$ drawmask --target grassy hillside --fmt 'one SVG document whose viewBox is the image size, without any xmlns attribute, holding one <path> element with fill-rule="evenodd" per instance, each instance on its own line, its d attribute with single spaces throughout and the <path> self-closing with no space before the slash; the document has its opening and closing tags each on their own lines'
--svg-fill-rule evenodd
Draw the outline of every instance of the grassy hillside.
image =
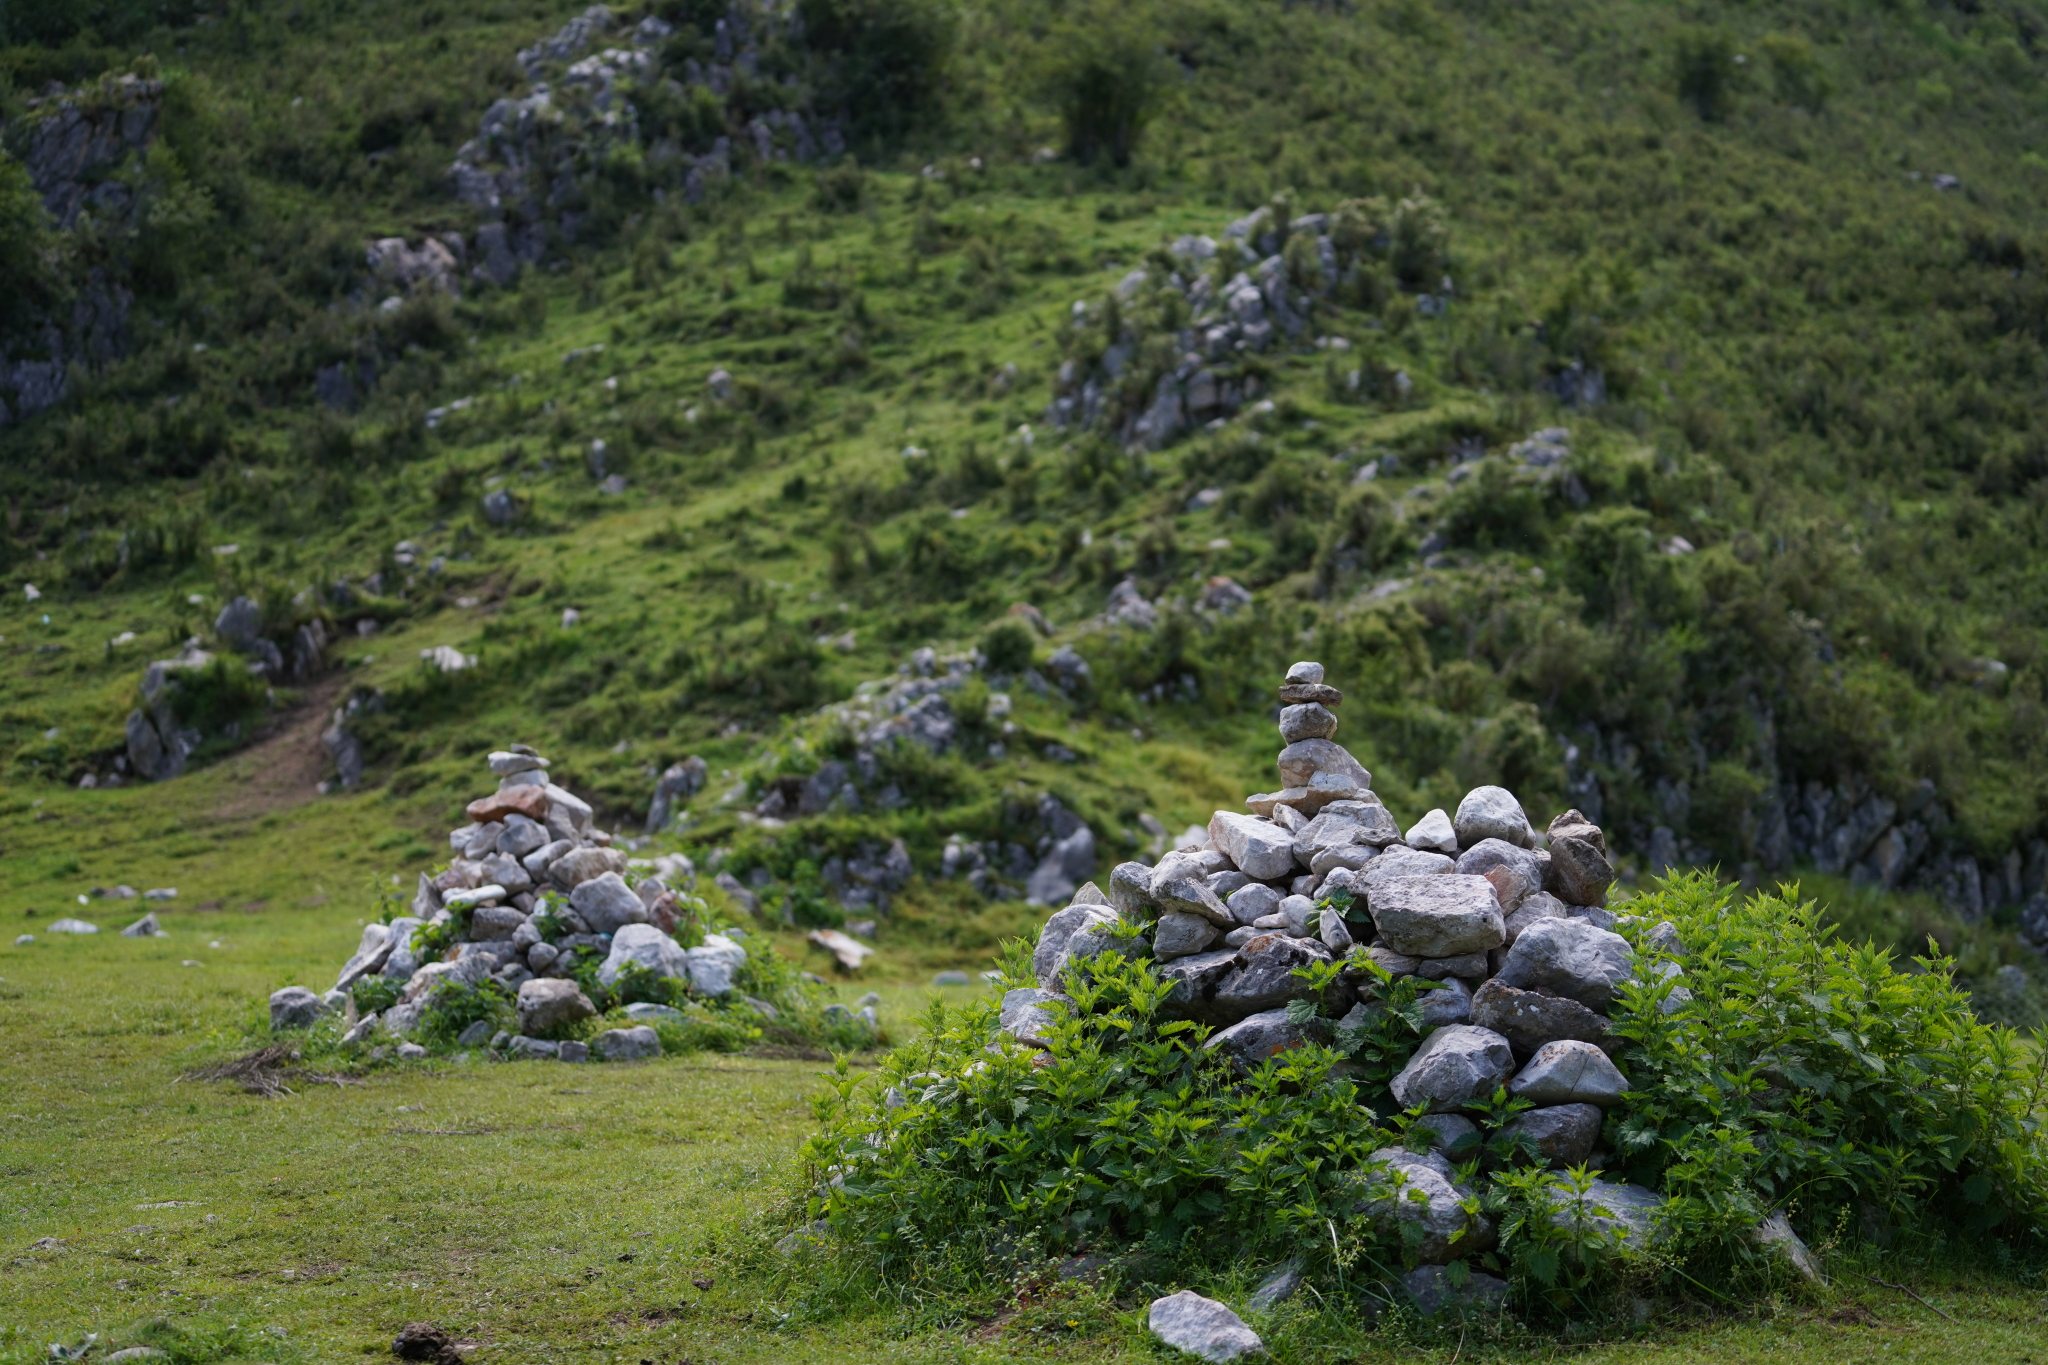
<svg viewBox="0 0 2048 1365">
<path fill-rule="evenodd" d="M 142 211 L 86 234 L 16 223 L 22 277 L 87 298 L 95 269 L 135 291 L 123 358 L 74 367 L 67 400 L 0 433 L 8 507 L 2 747 L 20 801 L 112 772 L 139 675 L 247 593 L 277 641 L 318 617 L 335 667 L 264 694 L 231 680 L 191 702 L 203 765 L 292 711 L 382 690 L 385 710 L 357 725 L 395 826 L 438 827 L 483 747 L 523 734 L 631 825 L 665 765 L 689 752 L 761 784 L 818 759 L 760 741 L 926 646 L 971 647 L 1019 600 L 1041 609 L 1092 666 L 1085 692 L 1015 695 L 1026 740 L 989 759 L 980 734 L 924 772 L 906 810 L 787 836 L 778 876 L 847 842 L 903 833 L 929 873 L 949 832 L 997 833 L 1005 794 L 1056 790 L 1117 853 L 1264 782 L 1266 687 L 1288 658 L 1321 656 L 1352 697 L 1346 734 L 1404 820 L 1478 781 L 1506 781 L 1536 813 L 1594 803 L 1626 852 L 1768 873 L 1808 863 L 1848 806 L 1898 830 L 1899 869 L 1850 855 L 1960 912 L 1978 973 L 2017 951 L 1999 929 L 2043 880 L 2038 579 L 2041 331 L 2038 19 L 2030 9 L 1787 4 L 1695 12 L 1610 2 L 1555 6 L 1222 7 L 883 9 L 899 47 L 863 49 L 832 27 L 867 10 L 815 4 L 804 37 L 764 37 L 763 60 L 795 84 L 638 108 L 644 137 L 577 180 L 575 226 L 502 287 L 465 273 L 460 295 L 391 292 L 363 263 L 368 240 L 478 230 L 444 172 L 492 99 L 528 88 L 512 57 L 573 12 L 530 4 L 191 7 L 170 17 L 111 4 L 16 32 L 4 59 L 16 151 L 43 86 L 130 68 L 165 80 L 160 136 L 134 175 Z M 1171 320 L 1104 303 L 1133 268 L 1175 269 L 1163 246 L 1268 206 L 1295 217 L 1345 206 L 1377 233 L 1292 341 L 1234 361 L 1237 415 L 1150 449 L 1046 422 L 1064 359 L 1087 367 L 1120 339 L 1172 349 Z M 752 163 L 747 121 L 786 105 L 843 134 L 852 161 Z M 692 156 L 725 136 L 735 173 L 691 204 L 652 150 L 665 137 Z M 1083 630 L 1126 576 L 1160 611 L 1157 629 Z M 711 55 L 712 12 L 675 4 L 661 62 Z M 1569 457 L 1545 472 L 1509 449 L 1543 427 L 1569 428 Z M 1159 359 L 1142 353 L 1108 400 L 1113 417 L 1138 410 Z M 715 777 L 694 831 L 703 848 L 735 833 Z M 473 674 L 430 676 L 414 661 L 436 643 L 479 655 Z M 1196 606 L 1216 574 L 1255 593 L 1235 616 Z M 980 912 L 958 886 L 932 890 L 934 923 Z M 896 81 L 898 119 L 873 118 L 875 81 Z M 350 376 L 342 407 L 315 398 L 336 364 Z M 77 800 L 177 804 L 175 789 Z M 503 488 L 516 515 L 494 525 L 481 500 Z M 1800 825 L 1822 792 L 1836 815 Z"/>
</svg>

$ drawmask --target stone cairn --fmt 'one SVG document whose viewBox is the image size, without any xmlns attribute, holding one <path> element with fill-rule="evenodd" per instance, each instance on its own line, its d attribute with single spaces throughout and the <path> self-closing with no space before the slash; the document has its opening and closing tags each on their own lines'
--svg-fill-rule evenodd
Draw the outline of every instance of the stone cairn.
<svg viewBox="0 0 2048 1365">
<path fill-rule="evenodd" d="M 270 996 L 272 1028 L 304 1027 L 333 1011 L 346 1017 L 345 1042 L 369 1042 L 384 1034 L 403 1056 L 425 1055 L 425 1048 L 406 1039 L 417 1030 L 437 988 L 469 988 L 494 979 L 516 994 L 520 1031 L 516 1036 L 477 1022 L 457 1041 L 511 1055 L 586 1060 L 587 1045 L 532 1037 L 599 1012 L 571 975 L 581 954 L 604 954 L 598 978 L 610 987 L 632 963 L 687 982 L 693 994 L 710 998 L 730 997 L 747 952 L 728 935 L 710 934 L 700 946 L 686 948 L 672 935 L 686 913 L 703 907 L 666 883 L 687 886 L 694 873 L 686 857 L 657 859 L 656 874 L 628 884 L 628 861 L 609 833 L 595 827 L 592 806 L 548 778 L 549 761 L 524 744 L 488 755 L 499 788 L 467 805 L 468 823 L 449 832 L 452 861 L 439 875 L 421 874 L 408 914 L 365 928 L 358 948 L 326 995 L 290 986 Z M 595 1048 L 606 1060 L 658 1055 L 662 1047 L 654 1030 L 646 1022 L 600 1035 Z M 401 986 L 399 1001 L 381 1012 L 356 1016 L 352 987 L 375 974 Z M 437 961 L 423 959 L 419 931 L 463 917 L 460 935 Z M 644 1021 L 676 1013 L 663 1006 L 637 1003 L 627 1012 Z"/>
<path fill-rule="evenodd" d="M 1434 808 L 1404 832 L 1370 787 L 1370 775 L 1335 738 L 1341 692 L 1326 684 L 1320 663 L 1294 663 L 1280 689 L 1280 790 L 1247 798 L 1248 813 L 1216 811 L 1203 838 L 1168 853 L 1154 866 L 1128 861 L 1113 868 L 1106 894 L 1090 882 L 1046 922 L 1033 955 L 1038 985 L 1005 994 L 1000 1025 L 1022 1046 L 1046 1048 L 1044 1032 L 1070 1003 L 1061 982 L 1075 962 L 1108 951 L 1149 956 L 1172 987 L 1167 1013 L 1215 1026 L 1206 1046 L 1245 1070 L 1308 1040 L 1309 1029 L 1289 1018 L 1290 1002 L 1313 999 L 1341 1030 L 1366 1022 L 1368 972 L 1352 965 L 1319 997 L 1297 969 L 1363 955 L 1393 974 L 1441 983 L 1419 997 L 1430 1031 L 1389 1088 L 1401 1107 L 1425 1106 L 1426 1155 L 1395 1146 L 1376 1153 L 1377 1208 L 1386 1219 L 1420 1224 L 1422 1268 L 1408 1276 L 1418 1302 L 1443 1302 L 1443 1265 L 1494 1245 L 1491 1221 L 1465 1212 L 1449 1151 L 1479 1129 L 1458 1111 L 1502 1088 L 1533 1103 L 1507 1126 L 1558 1169 L 1593 1158 L 1605 1111 L 1629 1086 L 1611 1058 L 1610 1008 L 1621 984 L 1636 977 L 1635 953 L 1604 904 L 1614 874 L 1601 830 L 1572 809 L 1537 834 L 1513 794 L 1489 785 L 1468 792 L 1453 815 Z M 1597 1179 L 1586 1197 L 1598 1220 L 1638 1246 L 1653 1236 L 1658 1194 Z M 1460 1297 L 1506 1292 L 1503 1282 L 1475 1273 Z M 1650 938 L 1676 956 L 1676 933 L 1665 923 Z M 1665 1008 L 1678 1009 L 1689 994 L 1676 986 Z"/>
</svg>

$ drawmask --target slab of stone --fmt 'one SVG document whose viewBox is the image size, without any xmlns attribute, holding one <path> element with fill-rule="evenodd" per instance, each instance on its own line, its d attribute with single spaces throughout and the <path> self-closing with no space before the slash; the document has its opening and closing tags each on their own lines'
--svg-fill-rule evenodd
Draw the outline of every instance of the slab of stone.
<svg viewBox="0 0 2048 1365">
<path fill-rule="evenodd" d="M 421 964 L 412 938 L 426 922 L 417 918 L 402 916 L 392 920 L 388 928 L 391 949 L 385 956 L 380 972 L 385 978 L 403 982 L 409 980 Z"/>
<path fill-rule="evenodd" d="M 487 764 L 492 773 L 501 777 L 532 770 L 546 770 L 551 766 L 549 760 L 534 754 L 515 751 L 494 751 L 488 755 Z"/>
<path fill-rule="evenodd" d="M 517 814 L 544 823 L 547 812 L 546 788 L 529 785 L 515 785 L 469 802 L 464 812 L 473 823 L 480 825 L 501 821 L 506 815 Z"/>
<path fill-rule="evenodd" d="M 1154 957 L 1162 962 L 1205 952 L 1221 935 L 1221 930 L 1206 918 L 1177 911 L 1162 914 L 1156 925 L 1152 938 Z"/>
<path fill-rule="evenodd" d="M 1252 883 L 1231 894 L 1225 904 L 1239 925 L 1250 925 L 1262 917 L 1276 913 L 1281 902 L 1285 897 L 1281 891 L 1262 883 Z"/>
<path fill-rule="evenodd" d="M 1288 744 L 1278 756 L 1277 763 L 1283 787 L 1311 788 L 1318 773 L 1337 779 L 1350 790 L 1370 791 L 1372 775 L 1345 749 L 1328 738 L 1310 738 Z"/>
<path fill-rule="evenodd" d="M 1515 909 L 1504 916 L 1504 927 L 1507 945 L 1511 946 L 1524 928 L 1540 919 L 1567 917 L 1567 908 L 1555 895 L 1539 890 L 1526 895 Z"/>
<path fill-rule="evenodd" d="M 1216 811 L 1208 825 L 1209 837 L 1217 849 L 1225 854 L 1236 868 L 1255 880 L 1268 881 L 1294 874 L 1294 839 L 1287 831 L 1268 821 L 1231 811 Z"/>
<path fill-rule="evenodd" d="M 1291 1000 L 1315 998 L 1308 982 L 1292 973 L 1298 969 L 1331 959 L 1328 950 L 1317 940 L 1291 937 L 1283 933 L 1259 934 L 1237 950 L 1234 967 L 1217 986 L 1212 999 L 1211 1016 L 1224 1024 L 1233 1023 L 1258 1013 L 1285 1007 Z"/>
<path fill-rule="evenodd" d="M 326 1014 L 327 1009 L 321 998 L 308 988 L 297 986 L 289 986 L 272 993 L 269 998 L 270 1025 L 273 1031 L 309 1027 Z"/>
<path fill-rule="evenodd" d="M 619 849 L 594 847 L 573 847 L 547 865 L 548 876 L 559 889 L 571 892 L 580 885 L 608 873 L 621 874 L 626 870 L 626 855 Z"/>
<path fill-rule="evenodd" d="M 1265 1311 L 1294 1297 L 1306 1282 L 1302 1263 L 1298 1259 L 1289 1261 L 1278 1267 L 1254 1289 L 1248 1300 L 1249 1306 L 1256 1311 Z"/>
<path fill-rule="evenodd" d="M 1199 860 L 1178 855 L 1169 855 L 1155 870 L 1150 889 L 1150 902 L 1162 912 L 1175 911 L 1198 915 L 1225 929 L 1235 927 L 1236 921 L 1231 912 L 1207 885 L 1207 879 L 1216 869 L 1203 870 Z"/>
<path fill-rule="evenodd" d="M 1423 1265 L 1401 1276 L 1402 1287 L 1423 1317 L 1432 1318 L 1448 1315 L 1496 1313 L 1506 1307 L 1510 1286 L 1505 1280 L 1481 1271 L 1470 1270 L 1460 1277 L 1443 1265 Z"/>
<path fill-rule="evenodd" d="M 165 931 L 162 927 L 155 912 L 151 911 L 133 923 L 121 930 L 121 936 L 135 938 L 165 936 Z"/>
<path fill-rule="evenodd" d="M 1504 985 L 1525 989 L 1536 988 L 1575 999 L 1595 1010 L 1605 1010 L 1612 1003 L 1617 987 L 1634 975 L 1633 950 L 1624 938 L 1579 919 L 1548 918 L 1527 927 L 1519 934 L 1496 978 Z"/>
<path fill-rule="evenodd" d="M 1599 1045 L 1609 1037 L 1610 1020 L 1570 997 L 1508 986 L 1497 977 L 1482 984 L 1473 997 L 1472 1022 L 1506 1036 L 1519 1057 L 1531 1057 L 1547 1043 L 1560 1040 L 1574 1040 Z"/>
<path fill-rule="evenodd" d="M 1601 847 L 1577 831 L 1554 831 L 1549 835 L 1547 872 L 1544 887 L 1569 905 L 1604 906 L 1608 890 L 1615 878 L 1614 868 Z"/>
<path fill-rule="evenodd" d="M 1278 727 L 1283 741 L 1288 744 L 1309 740 L 1332 740 L 1338 729 L 1338 716 L 1318 701 L 1307 701 L 1283 706 L 1279 718 Z"/>
<path fill-rule="evenodd" d="M 1451 874 L 1399 876 L 1367 881 L 1367 905 L 1382 944 L 1397 952 L 1423 958 L 1443 958 L 1492 949 L 1504 941 L 1503 918 L 1491 887 L 1482 877 Z"/>
<path fill-rule="evenodd" d="M 1425 992 L 1416 999 L 1426 1026 L 1433 1029 L 1454 1025 L 1470 1023 L 1472 1018 L 1472 991 L 1466 983 L 1455 976 L 1443 977 L 1421 972 L 1426 978 L 1444 982 L 1440 988 Z"/>
<path fill-rule="evenodd" d="M 1588 1103 L 1605 1108 L 1620 1103 L 1629 1082 L 1602 1050 L 1591 1043 L 1574 1040 L 1559 1040 L 1544 1044 L 1508 1084 L 1509 1093 L 1540 1105 Z"/>
<path fill-rule="evenodd" d="M 1147 1322 L 1152 1333 L 1166 1344 L 1215 1365 L 1266 1354 L 1262 1340 L 1237 1315 L 1221 1303 L 1185 1289 L 1176 1294 L 1156 1299 L 1150 1305 Z"/>
<path fill-rule="evenodd" d="M 1226 947 L 1165 962 L 1157 969 L 1158 978 L 1171 984 L 1171 990 L 1161 1008 L 1171 1018 L 1203 1019 L 1207 1017 L 1217 988 L 1237 962 L 1237 944 L 1228 944 L 1227 939 L 1241 933 L 1254 938 L 1257 932 L 1245 926 L 1226 937 Z"/>
<path fill-rule="evenodd" d="M 1753 1242 L 1781 1259 L 1800 1278 L 1815 1284 L 1825 1284 L 1826 1280 L 1815 1257 L 1790 1224 L 1786 1214 L 1779 1212 L 1762 1221 L 1749 1233 Z"/>
<path fill-rule="evenodd" d="M 521 1033 L 527 1035 L 537 1034 L 597 1014 L 594 1006 L 572 980 L 540 978 L 524 983 L 518 991 L 518 1014 Z"/>
<path fill-rule="evenodd" d="M 1489 1250 L 1496 1241 L 1494 1225 L 1482 1214 L 1468 1214 L 1462 1204 L 1474 1192 L 1455 1183 L 1451 1164 L 1441 1152 L 1413 1153 L 1404 1148 L 1390 1147 L 1373 1152 L 1371 1159 L 1379 1168 L 1368 1178 L 1368 1196 L 1360 1210 L 1390 1232 L 1402 1224 L 1413 1224 L 1421 1230 L 1420 1243 L 1404 1242 L 1423 1264 L 1436 1265 Z"/>
<path fill-rule="evenodd" d="M 1105 897 L 1109 905 L 1121 913 L 1136 919 L 1149 918 L 1151 884 L 1153 869 L 1145 864 L 1134 861 L 1125 861 L 1112 869 Z"/>
<path fill-rule="evenodd" d="M 638 964 L 660 977 L 687 981 L 689 975 L 687 951 L 671 937 L 652 924 L 636 923 L 622 926 L 612 937 L 610 949 L 598 973 L 600 981 L 607 986 L 615 985 L 630 964 Z"/>
<path fill-rule="evenodd" d="M 1279 699 L 1285 705 L 1316 703 L 1331 707 L 1339 705 L 1342 700 L 1342 691 L 1324 683 L 1284 683 L 1279 690 Z"/>
<path fill-rule="evenodd" d="M 1555 817 L 1548 827 L 1547 836 L 1553 838 L 1563 836 L 1580 838 L 1590 843 L 1604 855 L 1608 852 L 1606 842 L 1602 830 L 1574 807 Z"/>
<path fill-rule="evenodd" d="M 734 992 L 736 975 L 744 964 L 747 956 L 745 950 L 731 938 L 720 934 L 707 934 L 703 943 L 687 950 L 689 984 L 693 994 L 715 998 L 729 996 Z"/>
<path fill-rule="evenodd" d="M 1585 1194 L 1577 1195 L 1553 1187 L 1546 1192 L 1553 1209 L 1550 1218 L 1555 1226 L 1568 1227 L 1581 1216 L 1600 1228 L 1617 1234 L 1622 1247 L 1634 1251 L 1648 1250 L 1667 1235 L 1658 1220 L 1667 1198 L 1638 1185 L 1613 1183 L 1597 1177 Z"/>
<path fill-rule="evenodd" d="M 616 933 L 627 925 L 644 924 L 648 921 L 647 907 L 617 871 L 607 871 L 576 885 L 569 895 L 570 904 L 594 933 Z"/>
<path fill-rule="evenodd" d="M 1307 1040 L 1303 1027 L 1290 1021 L 1287 1010 L 1283 1008 L 1254 1014 L 1211 1035 L 1204 1043 L 1204 1049 L 1226 1057 L 1242 1072 L 1249 1072 L 1265 1061 L 1304 1044 Z"/>
<path fill-rule="evenodd" d="M 1448 1025 L 1431 1032 L 1390 1084 L 1391 1093 L 1406 1108 L 1422 1103 L 1431 1112 L 1453 1112 L 1476 1100 L 1487 1099 L 1515 1073 L 1512 1050 L 1506 1038 L 1490 1030 L 1470 1025 Z"/>
<path fill-rule="evenodd" d="M 1318 937 L 1335 958 L 1343 958 L 1354 945 L 1354 941 L 1340 911 L 1334 907 L 1326 907 L 1319 913 L 1318 926 Z"/>
<path fill-rule="evenodd" d="M 1373 887 L 1383 882 L 1402 877 L 1450 875 L 1454 873 L 1454 862 L 1448 855 L 1416 850 L 1403 844 L 1390 846 L 1365 868 L 1351 873 L 1347 879 L 1354 892 L 1369 895 Z"/>
<path fill-rule="evenodd" d="M 661 1057 L 663 1050 L 659 1037 L 651 1026 L 637 1025 L 633 1027 L 609 1030 L 599 1035 L 594 1044 L 594 1049 L 599 1057 L 608 1062 L 643 1060 Z"/>
<path fill-rule="evenodd" d="M 1565 1169 L 1581 1164 L 1589 1157 L 1602 1131 L 1604 1115 L 1600 1107 L 1587 1103 L 1567 1103 L 1523 1111 L 1503 1125 L 1503 1132 L 1532 1144 L 1539 1158 L 1554 1169 Z"/>
<path fill-rule="evenodd" d="M 1534 841 L 1534 832 L 1518 800 L 1506 789 L 1496 786 L 1481 786 L 1470 790 L 1461 801 L 1452 822 L 1461 847 L 1470 848 L 1489 838 L 1497 838 L 1519 847 L 1529 847 Z"/>
</svg>

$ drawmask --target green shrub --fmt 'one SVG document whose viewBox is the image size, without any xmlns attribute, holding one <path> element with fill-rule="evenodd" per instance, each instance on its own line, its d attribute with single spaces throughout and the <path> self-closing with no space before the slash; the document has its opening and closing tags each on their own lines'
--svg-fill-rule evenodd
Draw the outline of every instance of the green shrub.
<svg viewBox="0 0 2048 1365">
<path fill-rule="evenodd" d="M 1168 80 L 1157 37 L 1125 10 L 1095 6 L 1052 31 L 1047 41 L 1046 87 L 1062 118 L 1068 153 L 1082 163 L 1105 159 L 1117 167 L 1128 165 L 1143 130 L 1157 110 Z"/>
<path fill-rule="evenodd" d="M 1587 1189 L 1594 1172 L 1541 1170 L 1503 1127 L 1526 1103 L 1501 1092 L 1467 1109 L 1480 1134 L 1451 1155 L 1503 1237 L 1476 1265 L 1510 1275 L 1526 1310 L 1575 1316 L 1657 1285 L 1679 1294 L 1702 1282 L 1762 1284 L 1785 1272 L 1753 1249 L 1748 1230 L 1778 1209 L 1810 1228 L 1833 1229 L 1868 1202 L 1933 1237 L 2031 1233 L 2048 1207 L 2043 1142 L 2034 1119 L 2048 1071 L 2012 1032 L 1977 1023 L 1940 959 L 1901 972 L 1882 952 L 1835 943 L 1813 908 L 1781 895 L 1734 900 L 1705 876 L 1689 876 L 1630 902 L 1627 926 L 1643 970 L 1612 1011 L 1632 1089 L 1607 1120 L 1608 1179 L 1630 1179 L 1667 1194 L 1657 1255 L 1629 1253 L 1589 1218 L 1555 1215 L 1559 1199 Z M 1049 1051 L 1036 1054 L 1001 1037 L 993 1001 L 954 1011 L 935 1001 L 919 1038 L 888 1056 L 871 1086 L 842 1065 L 804 1155 L 809 1217 L 830 1220 L 839 1254 L 874 1276 L 944 1294 L 998 1273 L 994 1254 L 1144 1251 L 1149 1279 L 1200 1277 L 1298 1255 L 1314 1275 L 1358 1286 L 1412 1260 L 1404 1240 L 1359 1211 L 1373 1150 L 1399 1141 L 1420 1110 L 1401 1113 L 1385 1086 L 1423 1036 L 1416 978 L 1393 979 L 1359 950 L 1349 960 L 1367 1007 L 1338 1029 L 1307 1000 L 1288 1009 L 1310 1040 L 1240 1076 L 1202 1047 L 1207 1028 L 1160 1017 L 1169 989 L 1146 963 L 1106 953 L 1068 974 L 1071 1014 L 1048 1028 Z M 1669 920 L 1687 950 L 1680 977 L 1650 927 Z M 1005 985 L 1030 982 L 1028 947 L 1010 945 Z M 1300 973 L 1321 989 L 1345 968 L 1331 962 Z"/>
<path fill-rule="evenodd" d="M 1673 63 L 1678 96 L 1692 105 L 1702 120 L 1717 121 L 1725 117 L 1738 68 L 1732 39 L 1719 30 L 1697 26 L 1682 29 L 1675 42 Z"/>
<path fill-rule="evenodd" d="M 848 110 L 859 134 L 872 137 L 898 137 L 938 102 L 957 41 L 960 15 L 950 0 L 798 0 L 806 45 L 825 60 L 819 83 L 825 99 Z"/>
<path fill-rule="evenodd" d="M 1014 621 L 1005 621 L 994 626 L 981 638 L 980 647 L 985 659 L 987 671 L 992 674 L 1013 675 L 1021 674 L 1032 665 L 1035 643 L 1029 627 Z"/>
</svg>

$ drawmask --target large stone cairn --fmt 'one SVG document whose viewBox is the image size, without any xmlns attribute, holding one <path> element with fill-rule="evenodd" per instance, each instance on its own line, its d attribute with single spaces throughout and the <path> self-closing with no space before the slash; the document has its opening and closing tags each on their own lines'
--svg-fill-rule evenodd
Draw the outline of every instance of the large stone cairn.
<svg viewBox="0 0 2048 1365">
<path fill-rule="evenodd" d="M 467 805 L 468 822 L 449 833 L 452 861 L 439 875 L 420 874 L 408 915 L 365 927 L 357 950 L 325 997 L 291 986 L 271 996 L 273 1028 L 307 1025 L 327 1011 L 347 1011 L 357 982 L 376 974 L 403 985 L 398 1004 L 352 1023 L 348 1040 L 363 1041 L 380 1032 L 401 1039 L 416 1031 L 438 986 L 472 987 L 494 978 L 517 995 L 520 1034 L 493 1038 L 487 1026 L 463 1040 L 520 1055 L 582 1056 L 582 1044 L 547 1042 L 532 1036 L 598 1013 L 571 975 L 581 949 L 605 954 L 598 979 L 612 986 L 632 963 L 687 982 L 694 995 L 728 997 L 747 952 L 729 937 L 711 933 L 701 946 L 686 948 L 672 936 L 683 913 L 680 885 L 693 875 L 686 858 L 657 860 L 657 871 L 680 882 L 673 890 L 661 874 L 628 882 L 628 858 L 595 823 L 591 806 L 548 778 L 548 760 L 522 744 L 487 759 L 499 788 Z M 422 960 L 416 934 L 466 914 L 465 930 L 438 962 Z M 608 1032 L 598 1044 L 604 1055 L 634 1055 L 646 1038 L 614 1039 Z M 551 914 L 538 917 L 542 895 L 558 892 Z M 652 1031 L 636 1028 L 612 1032 L 638 1035 Z"/>
<path fill-rule="evenodd" d="M 1537 834 L 1513 794 L 1491 785 L 1469 791 L 1453 816 L 1435 808 L 1404 831 L 1370 787 L 1370 774 L 1335 740 L 1341 696 L 1317 662 L 1292 665 L 1280 690 L 1280 790 L 1249 796 L 1246 813 L 1217 811 L 1203 840 L 1182 845 L 1153 866 L 1127 861 L 1112 871 L 1106 893 L 1090 882 L 1046 922 L 1034 954 L 1037 987 L 1012 990 L 1002 1000 L 1002 1028 L 1024 1047 L 1046 1048 L 1045 1032 L 1071 1002 L 1061 989 L 1075 963 L 1108 950 L 1151 957 L 1172 988 L 1168 1011 L 1216 1027 L 1206 1044 L 1243 1070 L 1309 1040 L 1310 1028 L 1290 1020 L 1287 1006 L 1316 994 L 1296 970 L 1318 962 L 1353 961 L 1316 1002 L 1339 1026 L 1364 1023 L 1365 956 L 1393 974 L 1442 983 L 1419 997 L 1431 1030 L 1389 1088 L 1401 1107 L 1426 1106 L 1427 1153 L 1391 1147 L 1375 1154 L 1377 1207 L 1386 1219 L 1421 1224 L 1423 1264 L 1439 1266 L 1492 1246 L 1492 1224 L 1464 1211 L 1448 1150 L 1477 1127 L 1458 1111 L 1500 1088 L 1534 1103 L 1511 1122 L 1555 1168 L 1576 1165 L 1593 1155 L 1605 1109 L 1617 1103 L 1629 1084 L 1612 1060 L 1609 1007 L 1636 972 L 1634 951 L 1603 904 L 1614 875 L 1602 831 L 1572 809 Z M 1655 1193 L 1598 1181 L 1591 1198 L 1632 1242 L 1652 1236 Z M 1670 925 L 1652 931 L 1677 949 Z M 1687 998 L 1678 987 L 1667 1009 Z"/>
</svg>

